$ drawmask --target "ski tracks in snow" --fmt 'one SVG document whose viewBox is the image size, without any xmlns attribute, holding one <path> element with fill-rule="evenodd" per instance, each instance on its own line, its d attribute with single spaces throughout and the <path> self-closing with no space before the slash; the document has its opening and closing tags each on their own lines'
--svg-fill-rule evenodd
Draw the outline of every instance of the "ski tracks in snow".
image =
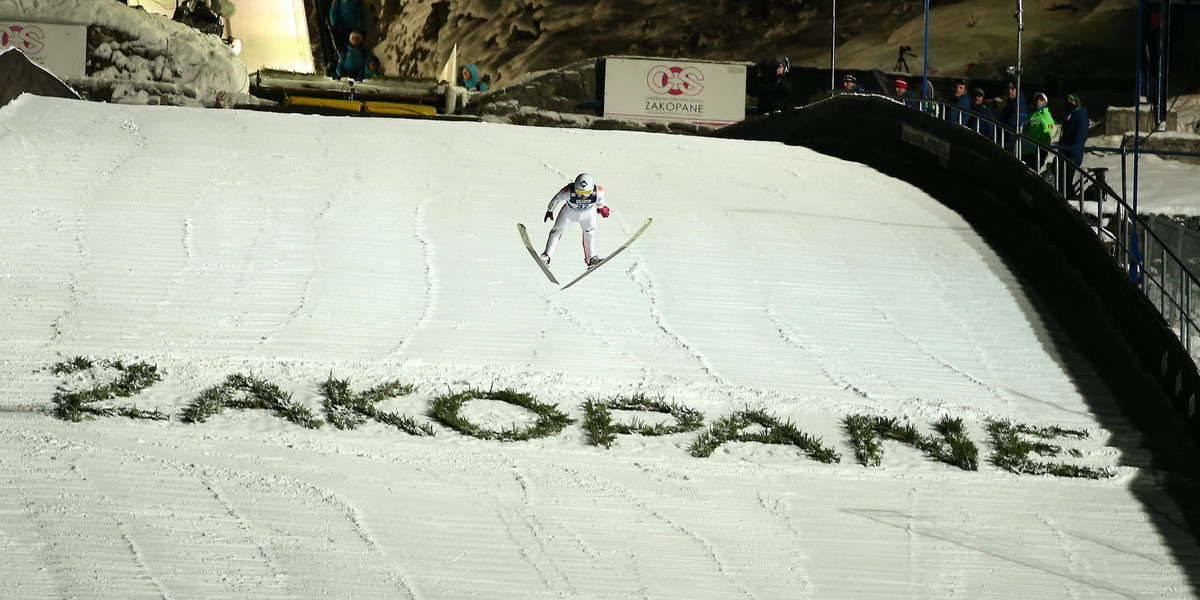
<svg viewBox="0 0 1200 600">
<path fill-rule="evenodd" d="M 645 267 L 645 262 L 637 252 L 635 244 L 606 268 L 615 268 L 617 260 L 630 259 L 630 263 L 625 269 L 625 274 L 646 302 L 639 307 L 623 306 L 622 312 L 631 315 L 641 315 L 648 319 L 659 333 L 659 337 L 666 347 L 684 352 L 688 362 L 694 363 L 703 375 L 721 386 L 732 389 L 742 389 L 718 374 L 706 356 L 691 344 L 671 325 L 661 309 L 662 302 L 656 291 L 653 274 Z M 574 330 L 588 332 L 595 343 L 622 353 L 626 351 L 619 345 L 622 338 L 609 335 L 586 313 L 579 310 L 579 305 L 563 299 L 561 295 L 551 292 L 544 295 L 549 311 L 569 320 Z M 601 285 L 596 279 L 601 275 L 592 275 L 593 285 Z M 543 335 L 554 335 L 553 331 L 543 331 Z M 643 378 L 650 374 L 644 368 Z M 566 293 L 574 292 L 578 288 L 573 288 Z M 626 237 L 632 232 L 622 232 Z"/>
<path fill-rule="evenodd" d="M 773 325 L 784 342 L 805 354 L 810 360 L 830 382 L 864 400 L 876 400 L 864 385 L 856 381 L 854 377 L 841 373 L 836 363 L 826 358 L 827 351 L 805 340 L 803 332 L 796 326 L 783 317 L 769 304 L 764 310 L 767 318 Z M 973 386 L 984 390 L 990 395 L 1003 403 L 1009 401 L 1000 389 L 943 359 L 929 349 L 919 340 L 905 332 L 900 324 L 895 321 L 885 310 L 875 306 L 881 321 L 900 338 L 918 350 L 921 355 L 940 368 L 968 382 Z M 997 407 L 988 407 L 991 411 Z"/>
<path fill-rule="evenodd" d="M 508 466 L 521 495 L 519 505 L 495 499 L 496 510 L 508 527 L 511 541 L 520 547 L 522 555 L 537 572 L 548 589 L 572 597 L 578 595 L 571 574 L 581 572 L 576 568 L 564 569 L 557 564 L 562 561 L 569 567 L 580 562 L 601 565 L 615 561 L 631 560 L 634 568 L 639 564 L 705 561 L 713 565 L 713 580 L 700 586 L 722 597 L 732 588 L 738 597 L 753 598 L 757 597 L 741 580 L 739 569 L 723 560 L 717 547 L 688 523 L 667 514 L 670 510 L 689 516 L 695 514 L 688 505 L 686 489 L 683 496 L 642 491 L 613 479 L 557 463 L 536 465 L 536 469 L 526 469 L 514 463 Z M 669 566 L 662 566 L 654 572 L 646 572 L 647 581 L 611 582 L 609 588 L 616 595 L 658 596 L 645 590 L 645 586 L 664 585 L 670 580 Z M 623 522 L 614 523 L 588 510 L 588 498 L 604 499 L 598 505 L 605 513 L 616 509 L 614 505 L 627 504 L 645 518 L 631 518 L 628 509 L 619 509 Z M 629 555 L 628 536 L 655 540 L 654 543 L 640 542 L 647 556 Z M 655 478 L 652 470 L 642 465 L 639 470 L 651 479 Z M 541 486 L 531 472 L 547 479 Z M 569 546 L 558 538 L 568 532 Z M 669 507 L 657 508 L 651 502 L 663 502 Z M 548 576 L 546 568 L 553 570 L 553 577 Z M 686 587 L 698 585 L 692 580 Z"/>
<path fill-rule="evenodd" d="M 311 220 L 313 254 L 310 258 L 312 267 L 308 272 L 302 285 L 295 303 L 295 307 L 270 330 L 262 336 L 258 343 L 259 346 L 264 346 L 273 342 L 278 333 L 287 329 L 306 315 L 311 291 L 314 283 L 320 275 L 320 263 L 319 256 L 323 239 L 322 226 L 327 219 L 333 209 L 333 199 L 327 199 L 323 207 Z"/>
<path fill-rule="evenodd" d="M 821 371 L 822 375 L 836 386 L 852 393 L 859 398 L 870 400 L 870 395 L 856 385 L 848 378 L 838 373 L 830 363 L 831 362 L 823 359 L 824 354 L 823 349 L 804 342 L 803 335 L 799 329 L 778 314 L 769 304 L 765 309 L 766 317 L 775 327 L 781 339 L 786 343 L 796 348 L 808 357 L 812 363 Z"/>
<path fill-rule="evenodd" d="M 173 450 L 126 440 L 125 449 L 78 440 L 64 441 L 32 430 L 8 428 L 7 443 L 23 456 L 21 462 L 3 470 L 5 497 L 0 506 L 25 514 L 19 531 L 5 530 L 3 538 L 39 540 L 36 544 L 20 543 L 6 561 L 21 584 L 15 588 L 23 599 L 100 596 L 173 598 L 251 596 L 257 598 L 289 598 L 312 595 L 335 597 L 418 597 L 363 521 L 362 515 L 348 499 L 325 487 L 289 477 L 266 474 L 267 465 L 239 464 L 235 469 L 156 458 L 158 452 L 170 454 Z M 213 453 L 201 453 L 205 460 L 213 461 Z M 357 565 L 347 573 L 345 565 Z"/>
<path fill-rule="evenodd" d="M 708 359 L 671 326 L 660 308 L 661 301 L 656 291 L 653 276 L 643 265 L 640 257 L 628 267 L 627 274 L 632 281 L 637 284 L 640 292 L 647 300 L 647 314 L 664 338 L 669 346 L 673 346 L 685 352 L 697 365 L 700 371 L 719 385 L 730 388 L 738 388 L 717 373 Z"/>
<path fill-rule="evenodd" d="M 420 246 L 424 273 L 425 299 L 419 314 L 408 331 L 402 335 L 388 354 L 393 355 L 402 354 L 408 341 L 430 322 L 436 309 L 439 290 L 436 265 L 435 267 L 436 249 L 429 233 L 432 229 L 427 216 L 428 207 L 432 201 L 431 196 L 427 196 L 415 207 L 413 237 Z M 429 190 L 436 189 L 435 182 L 432 179 L 426 183 Z"/>
<path fill-rule="evenodd" d="M 548 527 L 542 523 L 537 514 L 531 482 L 520 466 L 510 461 L 509 471 L 520 492 L 520 499 L 516 504 L 497 498 L 485 489 L 485 494 L 492 496 L 493 508 L 500 522 L 504 524 L 509 540 L 520 549 L 520 555 L 532 571 L 536 573 L 543 587 L 554 590 L 568 597 L 577 597 L 579 592 L 572 583 L 571 576 L 560 567 L 556 557 L 554 536 L 547 533 Z"/>
<path fill-rule="evenodd" d="M 903 340 L 917 349 L 921 355 L 953 374 L 969 382 L 973 385 L 983 389 L 998 400 L 1003 402 L 1008 401 L 998 388 L 971 374 L 964 369 L 957 367 L 930 350 L 919 340 L 904 331 L 903 327 L 884 310 L 877 307 L 882 321 Z M 965 331 L 967 327 L 959 327 L 959 329 Z"/>
<path fill-rule="evenodd" d="M 1106 582 L 1084 569 L 1078 574 L 1048 565 L 1062 564 L 1055 561 L 1039 560 L 1039 555 L 1045 553 L 1045 549 L 1020 546 L 998 540 L 986 534 L 966 529 L 940 525 L 927 518 L 916 518 L 912 515 L 892 510 L 840 509 L 843 513 L 855 516 L 876 524 L 902 531 L 910 540 L 910 548 L 920 539 L 931 541 L 941 547 L 954 548 L 972 555 L 987 557 L 1014 566 L 1017 570 L 1041 573 L 1059 581 L 1061 597 L 1090 597 L 1099 592 L 1105 596 L 1132 599 L 1144 597 L 1143 595 L 1114 583 Z M 1046 525 L 1059 540 L 1059 550 L 1070 557 L 1070 550 L 1066 547 L 1061 530 L 1040 515 L 1034 515 Z"/>
</svg>

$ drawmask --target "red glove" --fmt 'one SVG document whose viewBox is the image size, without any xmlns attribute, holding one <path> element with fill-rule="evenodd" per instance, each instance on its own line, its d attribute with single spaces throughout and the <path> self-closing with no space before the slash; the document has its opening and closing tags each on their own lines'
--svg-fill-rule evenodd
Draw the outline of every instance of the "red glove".
<svg viewBox="0 0 1200 600">
<path fill-rule="evenodd" d="M 604 206 L 598 209 L 599 214 L 604 218 L 608 218 L 610 213 L 610 207 Z"/>
<path fill-rule="evenodd" d="M 545 214 L 544 218 L 544 222 L 548 221 L 553 218 L 553 212 L 548 210 Z"/>
</svg>

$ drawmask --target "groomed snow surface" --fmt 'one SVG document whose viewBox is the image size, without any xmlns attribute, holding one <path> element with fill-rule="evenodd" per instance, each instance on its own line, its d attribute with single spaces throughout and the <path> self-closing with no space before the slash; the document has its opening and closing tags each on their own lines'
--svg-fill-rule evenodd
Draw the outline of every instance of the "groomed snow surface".
<svg viewBox="0 0 1200 600">
<path fill-rule="evenodd" d="M 852 163 L 783 145 L 634 133 L 530 128 L 480 123 L 338 118 L 179 108 L 104 105 L 24 96 L 0 111 L 5 216 L 0 233 L 0 596 L 4 598 L 1193 598 L 1199 562 L 1195 538 L 1137 446 L 1136 432 L 1113 418 L 1112 394 L 1055 322 L 1040 314 L 1021 281 L 960 216 L 909 185 Z M 582 404 L 639 394 L 703 411 L 706 427 L 741 410 L 762 409 L 836 449 L 840 463 L 817 463 L 792 446 L 733 441 L 704 459 L 688 453 L 701 431 L 657 437 L 624 435 L 609 449 L 588 444 Z M 201 423 L 184 423 L 180 414 L 206 390 L 239 373 L 274 383 L 323 420 L 321 386 L 331 375 L 358 391 L 396 379 L 416 390 L 379 406 L 432 426 L 436 436 L 422 438 L 376 422 L 352 430 L 306 429 L 264 410 L 227 410 Z M 628 251 L 567 292 L 547 282 L 519 242 L 515 223 L 525 222 L 540 247 L 549 225 L 539 221 L 552 194 L 580 170 L 594 174 L 614 212 L 597 229 L 600 251 L 615 249 L 647 216 L 656 222 Z M 427 415 L 432 398 L 473 388 L 524 392 L 578 420 L 556 435 L 518 443 L 474 438 L 437 423 Z M 962 419 L 982 455 L 978 471 L 962 471 L 897 442 L 885 442 L 881 466 L 858 465 L 841 421 L 852 413 L 900 418 L 929 433 L 944 414 Z M 54 394 L 111 382 L 112 368 L 56 375 L 50 367 L 78 356 L 156 365 L 163 380 L 120 404 L 170 413 L 170 422 L 113 417 L 73 423 L 53 417 Z M 1087 439 L 1055 439 L 1081 456 L 1050 460 L 1112 470 L 1112 478 L 1095 480 L 1012 474 L 989 463 L 988 419 L 1085 430 Z M 532 413 L 496 400 L 471 400 L 460 414 L 490 431 L 530 426 Z M 577 227 L 568 232 L 551 266 L 564 282 L 584 268 Z M 655 420 L 663 415 L 617 411 L 613 418 Z"/>
</svg>

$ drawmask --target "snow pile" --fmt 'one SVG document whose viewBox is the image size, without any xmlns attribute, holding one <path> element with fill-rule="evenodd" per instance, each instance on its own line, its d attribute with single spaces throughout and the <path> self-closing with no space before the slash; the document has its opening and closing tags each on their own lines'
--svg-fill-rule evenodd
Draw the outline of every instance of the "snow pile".
<svg viewBox="0 0 1200 600">
<path fill-rule="evenodd" d="M 131 103 L 162 103 L 191 106 L 214 106 L 248 99 L 249 74 L 232 49 L 215 36 L 206 34 L 161 15 L 141 10 L 110 0 L 0 0 L 0 19 L 58 24 L 88 25 L 87 77 L 68 80 L 69 84 L 90 99 Z"/>
</svg>

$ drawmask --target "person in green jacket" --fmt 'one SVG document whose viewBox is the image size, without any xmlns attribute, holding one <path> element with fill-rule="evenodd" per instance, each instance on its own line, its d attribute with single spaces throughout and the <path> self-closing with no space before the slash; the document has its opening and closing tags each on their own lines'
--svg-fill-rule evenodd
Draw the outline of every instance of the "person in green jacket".
<svg viewBox="0 0 1200 600">
<path fill-rule="evenodd" d="M 1053 131 L 1055 123 L 1047 105 L 1049 101 L 1044 93 L 1040 92 L 1034 95 L 1035 107 L 1031 113 L 1023 133 L 1028 139 L 1046 146 L 1052 144 Z M 1022 150 L 1023 160 L 1031 169 L 1038 170 L 1046 157 L 1046 151 L 1031 143 L 1024 143 Z"/>
</svg>

